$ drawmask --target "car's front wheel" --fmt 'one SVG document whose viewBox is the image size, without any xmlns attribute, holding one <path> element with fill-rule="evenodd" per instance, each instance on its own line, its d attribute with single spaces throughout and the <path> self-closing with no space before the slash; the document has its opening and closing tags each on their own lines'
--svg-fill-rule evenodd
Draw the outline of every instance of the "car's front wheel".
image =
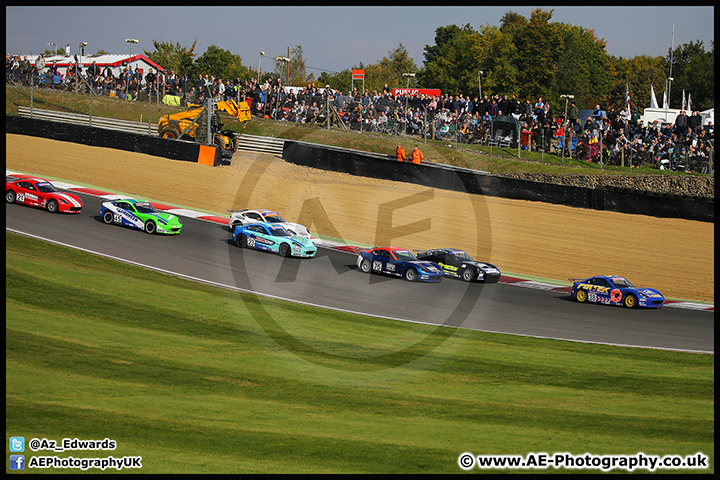
<svg viewBox="0 0 720 480">
<path fill-rule="evenodd" d="M 624 302 L 623 302 L 626 307 L 630 308 L 634 308 L 638 306 L 638 300 L 637 298 L 634 294 L 630 293 L 625 296 Z"/>
<path fill-rule="evenodd" d="M 52 199 L 47 202 L 47 209 L 50 213 L 54 213 L 58 212 L 59 208 L 58 202 L 56 200 Z"/>
<path fill-rule="evenodd" d="M 14 191 L 12 190 L 7 190 L 6 193 L 6 199 L 7 203 L 15 203 L 16 199 L 16 195 Z"/>
<path fill-rule="evenodd" d="M 291 249 L 289 245 L 286 243 L 284 243 L 280 245 L 279 250 L 279 254 L 284 257 L 286 257 L 290 256 Z"/>
<path fill-rule="evenodd" d="M 474 271 L 470 268 L 466 268 L 462 273 L 462 279 L 467 282 L 471 282 L 475 279 L 475 275 Z"/>
<path fill-rule="evenodd" d="M 406 280 L 413 282 L 417 280 L 418 279 L 418 275 L 417 271 L 413 268 L 407 268 L 404 276 Z"/>
<path fill-rule="evenodd" d="M 156 224 L 152 221 L 150 220 L 145 223 L 144 227 L 144 231 L 149 234 L 154 234 L 156 231 Z"/>
<path fill-rule="evenodd" d="M 112 212 L 108 210 L 106 210 L 103 214 L 102 218 L 103 220 L 106 224 L 112 224 L 114 221 L 114 216 Z"/>
<path fill-rule="evenodd" d="M 362 260 L 360 264 L 360 268 L 363 273 L 371 273 L 372 265 L 371 261 L 366 258 Z"/>
<path fill-rule="evenodd" d="M 588 299 L 588 295 L 586 290 L 578 289 L 575 295 L 576 302 L 577 301 L 580 303 L 586 303 Z"/>
<path fill-rule="evenodd" d="M 235 242 L 237 247 L 244 248 L 247 246 L 247 237 L 243 234 L 239 234 L 236 238 Z"/>
</svg>

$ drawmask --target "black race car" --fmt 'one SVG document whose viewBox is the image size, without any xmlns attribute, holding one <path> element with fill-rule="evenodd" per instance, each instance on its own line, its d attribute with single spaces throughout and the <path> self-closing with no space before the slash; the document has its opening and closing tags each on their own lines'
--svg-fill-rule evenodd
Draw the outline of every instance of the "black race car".
<svg viewBox="0 0 720 480">
<path fill-rule="evenodd" d="M 501 272 L 497 267 L 491 264 L 473 260 L 467 253 L 461 250 L 448 248 L 417 251 L 417 258 L 421 260 L 426 260 L 436 263 L 442 268 L 445 275 L 460 278 L 468 282 L 476 281 L 488 283 L 496 283 L 500 280 Z"/>
</svg>

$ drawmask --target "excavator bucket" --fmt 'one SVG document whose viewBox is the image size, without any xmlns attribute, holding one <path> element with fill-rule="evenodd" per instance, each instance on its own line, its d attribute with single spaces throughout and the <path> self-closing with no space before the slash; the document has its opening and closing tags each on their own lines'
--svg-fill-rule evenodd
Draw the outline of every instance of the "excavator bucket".
<svg viewBox="0 0 720 480">
<path fill-rule="evenodd" d="M 235 117 L 241 122 L 247 121 L 251 119 L 250 108 L 247 102 L 243 101 L 238 104 L 233 99 L 228 101 L 220 102 L 217 103 L 217 109 L 222 110 Z"/>
</svg>

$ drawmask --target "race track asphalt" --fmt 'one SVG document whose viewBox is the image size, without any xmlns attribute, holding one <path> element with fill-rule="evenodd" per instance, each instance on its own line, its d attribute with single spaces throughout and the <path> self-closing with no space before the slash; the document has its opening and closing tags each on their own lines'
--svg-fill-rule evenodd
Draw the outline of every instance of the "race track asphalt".
<svg viewBox="0 0 720 480">
<path fill-rule="evenodd" d="M 231 234 L 224 225 L 183 217 L 183 232 L 176 236 L 150 235 L 130 228 L 104 224 L 99 216 L 100 205 L 99 198 L 80 194 L 85 206 L 80 215 L 50 214 L 43 210 L 15 204 L 6 204 L 6 228 L 204 281 L 315 305 L 393 319 L 489 331 L 578 341 L 707 352 L 714 352 L 714 314 L 704 311 L 670 308 L 633 310 L 612 306 L 577 304 L 567 293 L 523 288 L 506 284 L 470 284 L 447 277 L 439 284 L 412 283 L 401 279 L 361 273 L 355 266 L 356 255 L 321 247 L 315 259 L 285 259 L 270 253 L 237 248 L 231 241 Z"/>
</svg>

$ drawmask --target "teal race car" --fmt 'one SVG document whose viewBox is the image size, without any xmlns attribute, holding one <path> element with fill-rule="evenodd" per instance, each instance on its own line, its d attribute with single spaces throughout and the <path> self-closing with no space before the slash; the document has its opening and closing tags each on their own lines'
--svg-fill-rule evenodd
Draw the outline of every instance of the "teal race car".
<svg viewBox="0 0 720 480">
<path fill-rule="evenodd" d="M 310 238 L 294 235 L 287 231 L 282 224 L 261 222 L 240 226 L 236 226 L 233 233 L 233 241 L 238 247 L 245 248 L 252 248 L 277 253 L 285 257 L 291 256 L 298 257 L 313 257 L 317 252 L 317 248 Z"/>
<path fill-rule="evenodd" d="M 103 202 L 100 212 L 100 215 L 104 223 L 121 225 L 142 230 L 150 234 L 158 233 L 167 234 L 179 234 L 183 226 L 182 222 L 178 216 L 165 212 L 158 211 L 153 205 L 148 202 L 131 199 L 118 199 L 116 200 Z"/>
</svg>

